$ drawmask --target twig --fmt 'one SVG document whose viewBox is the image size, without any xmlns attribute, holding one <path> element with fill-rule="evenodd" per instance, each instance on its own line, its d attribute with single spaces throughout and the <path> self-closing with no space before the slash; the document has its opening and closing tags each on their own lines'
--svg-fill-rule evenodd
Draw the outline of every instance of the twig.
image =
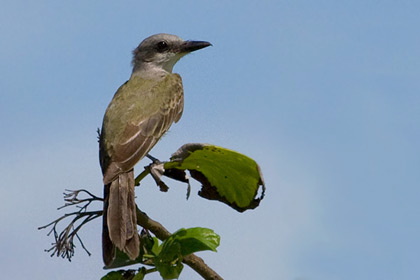
<svg viewBox="0 0 420 280">
<path fill-rule="evenodd" d="M 44 229 L 52 226 L 51 230 L 48 232 L 47 236 L 50 236 L 53 232 L 55 241 L 50 249 L 44 250 L 47 252 L 52 252 L 51 256 L 57 255 L 66 258 L 70 261 L 74 254 L 74 237 L 76 237 L 87 254 L 91 255 L 83 243 L 78 233 L 81 228 L 87 223 L 101 216 L 102 216 L 102 211 L 87 211 L 88 206 L 95 201 L 103 201 L 103 199 L 96 196 L 86 190 L 77 190 L 73 191 L 67 190 L 64 195 L 65 204 L 57 209 L 62 209 L 69 206 L 74 206 L 80 209 L 79 210 L 71 213 L 67 213 L 48 224 L 40 227 L 38 229 Z M 63 220 L 70 217 L 74 217 L 68 225 L 58 234 L 57 228 L 58 224 Z M 88 195 L 88 198 L 81 199 L 77 198 L 80 193 L 84 193 Z M 85 204 L 80 206 L 83 202 Z"/>
<path fill-rule="evenodd" d="M 53 226 L 47 235 L 54 234 L 55 241 L 50 249 L 44 251 L 51 252 L 51 256 L 57 255 L 66 258 L 70 261 L 74 254 L 75 245 L 74 244 L 74 238 L 75 236 L 80 243 L 82 248 L 90 255 L 90 253 L 84 245 L 78 233 L 79 230 L 87 223 L 101 216 L 103 211 L 87 211 L 88 206 L 95 201 L 103 201 L 103 199 L 96 196 L 85 190 L 78 190 L 74 191 L 66 190 L 68 192 L 63 194 L 66 202 L 64 206 L 57 208 L 60 209 L 70 206 L 74 206 L 80 209 L 74 212 L 65 214 L 48 224 L 40 227 L 37 229 L 44 229 Z M 205 279 L 218 280 L 224 280 L 199 257 L 193 254 L 184 256 L 182 261 L 193 269 Z M 151 219 L 143 212 L 137 208 L 137 224 L 153 233 L 158 239 L 163 240 L 167 239 L 171 234 L 167 229 L 158 222 Z M 62 230 L 58 235 L 57 226 L 61 221 L 70 217 L 74 217 L 64 230 Z M 81 199 L 77 198 L 80 193 L 84 193 L 88 195 L 88 198 Z M 151 272 L 155 271 L 155 269 L 149 271 Z M 86 203 L 83 205 L 79 204 Z"/>
<path fill-rule="evenodd" d="M 94 195 L 88 191 L 83 189 L 78 190 L 74 190 L 74 191 L 66 189 L 67 193 L 65 191 L 63 194 L 65 203 L 66 204 L 62 206 L 57 208 L 57 210 L 60 210 L 66 207 L 71 206 L 78 205 L 76 204 L 87 203 L 82 207 L 80 207 L 81 211 L 85 211 L 90 204 L 94 201 L 103 201 L 103 199 Z M 80 199 L 77 196 L 81 193 L 85 193 L 90 196 L 90 198 Z"/>
<path fill-rule="evenodd" d="M 135 186 L 139 186 L 140 185 L 140 181 L 146 177 L 150 172 L 150 170 L 149 166 L 145 166 L 143 172 L 140 173 L 135 179 Z"/>
<path fill-rule="evenodd" d="M 146 154 L 146 157 L 150 159 L 153 163 L 160 163 L 160 160 L 156 158 L 149 154 Z"/>
</svg>

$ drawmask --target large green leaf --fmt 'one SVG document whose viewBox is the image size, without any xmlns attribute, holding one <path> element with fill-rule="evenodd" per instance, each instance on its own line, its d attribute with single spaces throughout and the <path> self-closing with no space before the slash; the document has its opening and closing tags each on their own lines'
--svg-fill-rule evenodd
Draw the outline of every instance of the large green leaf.
<svg viewBox="0 0 420 280">
<path fill-rule="evenodd" d="M 173 279 L 178 278 L 183 268 L 183 266 L 181 262 L 184 256 L 200 251 L 207 250 L 215 251 L 220 242 L 220 237 L 213 230 L 205 228 L 195 227 L 197 228 L 182 229 L 178 230 L 165 240 L 161 245 L 161 249 L 159 254 L 155 259 L 155 265 L 161 275 L 165 279 Z"/>
<path fill-rule="evenodd" d="M 207 250 L 216 251 L 216 249 L 220 243 L 220 236 L 216 234 L 213 230 L 207 228 L 195 227 L 196 228 L 180 229 L 174 233 L 162 243 L 162 249 L 159 255 L 159 258 L 172 261 L 175 255 L 185 256 L 191 254 L 195 252 Z"/>
<path fill-rule="evenodd" d="M 181 229 L 170 235 L 160 246 L 157 238 L 145 235 L 141 235 L 141 253 L 139 257 L 133 261 L 129 259 L 127 255 L 117 249 L 116 257 L 113 263 L 105 268 L 115 268 L 130 265 L 136 263 L 141 263 L 156 267 L 156 268 L 164 279 L 174 279 L 178 277 L 183 268 L 182 260 L 184 256 L 200 251 L 207 250 L 215 251 L 220 242 L 220 237 L 211 229 L 196 227 L 197 228 Z M 132 279 L 126 277 L 129 276 L 131 277 L 135 275 L 129 271 L 120 270 L 111 272 L 102 278 L 102 280 L 113 280 Z M 139 272 L 136 275 L 140 280 L 142 276 Z"/>
<path fill-rule="evenodd" d="M 265 188 L 261 172 L 257 163 L 252 159 L 244 155 L 234 151 L 220 147 L 208 144 L 194 143 L 184 145 L 173 154 L 169 162 L 164 163 L 165 175 L 172 177 L 174 173 L 178 177 L 182 177 L 174 170 L 189 170 L 192 177 L 202 183 L 202 188 L 198 195 L 208 199 L 218 200 L 227 204 L 233 208 L 241 212 L 249 209 L 253 209 L 257 207 L 264 195 Z M 262 186 L 262 192 L 260 197 L 256 199 L 260 186 Z"/>
</svg>

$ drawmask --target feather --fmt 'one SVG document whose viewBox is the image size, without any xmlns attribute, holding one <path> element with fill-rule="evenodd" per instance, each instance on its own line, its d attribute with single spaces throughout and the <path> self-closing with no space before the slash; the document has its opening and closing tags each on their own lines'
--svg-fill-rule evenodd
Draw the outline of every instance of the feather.
<svg viewBox="0 0 420 280">
<path fill-rule="evenodd" d="M 134 175 L 133 168 L 135 164 L 145 156 L 168 130 L 172 124 L 180 119 L 183 109 L 183 93 L 181 77 L 177 74 L 170 74 L 162 80 L 152 82 L 148 80 L 132 78 L 119 89 L 108 107 L 105 115 L 100 138 L 100 160 L 104 176 L 105 192 L 103 238 L 103 258 L 106 265 L 110 265 L 115 257 L 115 246 L 128 255 L 131 259 L 135 259 L 139 253 L 139 239 L 136 226 L 136 209 L 134 187 Z"/>
</svg>

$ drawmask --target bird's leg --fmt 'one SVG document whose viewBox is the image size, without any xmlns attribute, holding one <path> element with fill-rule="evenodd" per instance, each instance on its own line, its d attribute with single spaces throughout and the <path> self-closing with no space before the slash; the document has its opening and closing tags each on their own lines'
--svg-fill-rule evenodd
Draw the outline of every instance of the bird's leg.
<svg viewBox="0 0 420 280">
<path fill-rule="evenodd" d="M 157 166 L 161 164 L 161 161 L 158 159 L 154 157 L 149 154 L 146 154 L 146 157 L 150 159 L 153 162 L 148 165 L 144 167 L 144 171 L 138 175 L 135 179 L 135 186 L 139 186 L 140 185 L 140 181 L 149 174 L 150 174 L 153 168 L 153 167 Z M 159 176 L 162 176 L 163 172 L 162 170 L 162 174 Z"/>
<path fill-rule="evenodd" d="M 150 174 L 155 181 L 156 183 L 159 187 L 161 191 L 165 192 L 169 189 L 164 182 L 161 181 L 161 178 L 164 172 L 164 170 L 163 163 L 158 159 L 154 157 L 149 154 L 146 154 L 146 157 L 150 159 L 153 162 L 148 165 L 144 167 L 144 171 L 135 178 L 135 186 L 139 186 L 140 185 L 140 181 L 149 174 Z"/>
<path fill-rule="evenodd" d="M 158 159 L 154 157 L 147 153 L 146 157 L 153 161 L 152 162 L 152 163 L 145 167 L 145 171 L 136 178 L 136 184 L 139 184 L 140 180 L 144 177 L 149 173 L 150 173 L 152 177 L 155 181 L 156 183 L 159 187 L 162 192 L 166 192 L 169 189 L 167 185 L 162 181 L 161 180 L 162 174 L 163 176 L 165 169 L 164 171 L 163 163 Z M 142 178 L 141 176 L 144 172 L 145 174 Z"/>
</svg>

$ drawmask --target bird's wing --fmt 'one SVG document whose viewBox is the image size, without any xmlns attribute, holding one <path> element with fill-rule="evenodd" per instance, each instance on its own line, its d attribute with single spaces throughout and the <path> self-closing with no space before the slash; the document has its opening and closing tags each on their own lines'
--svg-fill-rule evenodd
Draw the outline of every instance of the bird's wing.
<svg viewBox="0 0 420 280">
<path fill-rule="evenodd" d="M 104 183 L 106 184 L 114 180 L 116 176 L 123 172 L 129 171 L 141 159 L 147 154 L 169 128 L 173 122 L 177 122 L 181 117 L 183 110 L 183 90 L 181 77 L 176 74 L 171 74 L 166 78 L 155 86 L 151 88 L 150 93 L 146 95 L 141 95 L 138 97 L 144 99 L 139 109 L 144 112 L 137 112 L 133 111 L 132 116 L 126 117 L 122 117 L 119 121 L 124 120 L 122 132 L 113 137 L 113 138 L 105 148 L 109 159 L 109 163 L 104 171 Z"/>
</svg>

